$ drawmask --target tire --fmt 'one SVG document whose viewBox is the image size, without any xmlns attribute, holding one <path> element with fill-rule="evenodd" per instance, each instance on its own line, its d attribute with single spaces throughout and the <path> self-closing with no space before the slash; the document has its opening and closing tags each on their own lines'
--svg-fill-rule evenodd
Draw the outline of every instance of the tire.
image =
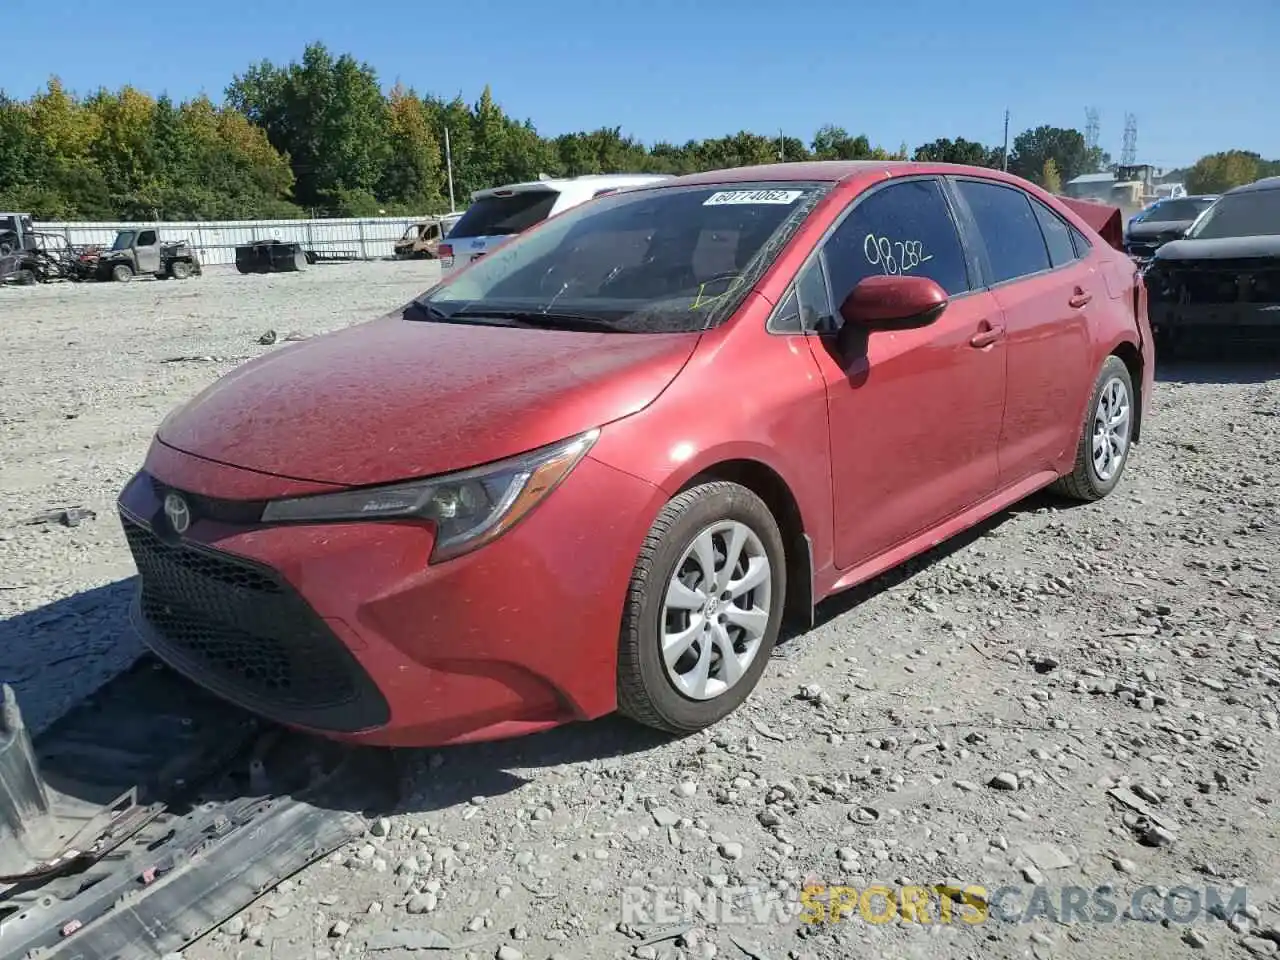
<svg viewBox="0 0 1280 960">
<path fill-rule="evenodd" d="M 169 273 L 174 279 L 181 280 L 188 279 L 191 275 L 191 268 L 190 264 L 184 261 L 175 261 L 170 264 Z"/>
<path fill-rule="evenodd" d="M 28 268 L 18 270 L 15 276 L 15 282 L 19 285 L 33 285 L 38 282 L 38 277 L 35 271 Z"/>
<path fill-rule="evenodd" d="M 128 265 L 122 263 L 114 265 L 111 269 L 111 279 L 117 282 L 125 282 L 130 281 L 134 275 L 132 268 Z"/>
<path fill-rule="evenodd" d="M 1081 502 L 1091 502 L 1103 498 L 1115 488 L 1124 472 L 1132 446 L 1132 436 L 1136 407 L 1136 395 L 1129 370 L 1119 357 L 1111 355 L 1106 358 L 1095 381 L 1078 442 L 1074 467 L 1072 472 L 1058 479 L 1050 488 L 1053 492 Z M 1123 447 L 1118 457 L 1101 465 L 1095 460 L 1093 448 L 1095 435 L 1101 428 L 1101 418 L 1104 412 L 1104 397 L 1111 408 L 1121 399 L 1127 414 L 1123 423 L 1111 436 L 1122 441 Z"/>
<path fill-rule="evenodd" d="M 676 734 L 694 733 L 723 719 L 747 699 L 767 665 L 779 631 L 785 601 L 786 579 L 785 551 L 778 523 L 764 502 L 750 490 L 733 482 L 715 481 L 693 487 L 669 501 L 651 526 L 632 574 L 620 633 L 617 682 L 618 712 L 642 724 Z M 722 644 L 728 639 L 736 650 L 748 638 L 755 650 L 735 681 L 726 685 L 723 672 L 699 695 L 695 685 L 681 688 L 667 667 L 661 649 L 668 624 L 665 611 L 669 583 L 683 570 L 680 581 L 697 589 L 703 581 L 700 565 L 692 554 L 696 541 L 709 535 L 717 550 L 712 562 L 722 574 L 724 534 L 716 529 L 733 525 L 750 532 L 738 557 L 747 558 L 760 570 L 760 559 L 767 561 L 767 576 L 739 598 L 766 616 L 753 618 L 754 629 L 748 632 L 741 624 L 718 620 L 728 628 L 718 634 L 708 621 L 705 609 L 674 611 L 670 625 L 673 633 L 685 625 L 695 632 L 685 655 L 676 661 L 676 674 L 687 674 L 702 648 L 708 647 L 719 668 L 725 663 Z"/>
</svg>

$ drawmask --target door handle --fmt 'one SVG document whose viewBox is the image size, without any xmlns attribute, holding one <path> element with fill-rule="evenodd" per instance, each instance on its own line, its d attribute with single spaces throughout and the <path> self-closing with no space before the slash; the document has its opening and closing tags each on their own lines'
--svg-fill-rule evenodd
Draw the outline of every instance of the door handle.
<svg viewBox="0 0 1280 960">
<path fill-rule="evenodd" d="M 1081 308 L 1090 302 L 1092 298 L 1091 294 L 1078 287 L 1077 287 L 1073 295 L 1069 300 L 1069 306 L 1073 308 Z"/>
<path fill-rule="evenodd" d="M 976 348 L 983 348 L 991 345 L 1003 337 L 1004 333 L 1004 326 L 992 326 L 982 330 L 973 336 L 969 341 L 971 345 Z"/>
</svg>

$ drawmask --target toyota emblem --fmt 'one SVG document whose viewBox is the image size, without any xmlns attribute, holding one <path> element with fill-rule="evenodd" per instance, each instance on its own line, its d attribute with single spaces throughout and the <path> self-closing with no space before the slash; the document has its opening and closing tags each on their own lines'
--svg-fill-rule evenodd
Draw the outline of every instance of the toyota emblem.
<svg viewBox="0 0 1280 960">
<path fill-rule="evenodd" d="M 187 502 L 178 493 L 169 492 L 164 499 L 164 509 L 165 515 L 173 531 L 178 534 L 182 534 L 189 528 L 191 521 L 191 514 Z"/>
</svg>

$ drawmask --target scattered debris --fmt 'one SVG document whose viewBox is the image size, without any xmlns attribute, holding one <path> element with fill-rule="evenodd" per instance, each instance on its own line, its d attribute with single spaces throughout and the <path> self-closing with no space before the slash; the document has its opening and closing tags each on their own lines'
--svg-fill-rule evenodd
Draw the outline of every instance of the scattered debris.
<svg viewBox="0 0 1280 960">
<path fill-rule="evenodd" d="M 72 506 L 73 507 L 58 508 L 39 514 L 27 521 L 28 525 L 37 525 L 57 523 L 67 527 L 76 527 L 83 521 L 96 519 L 96 511 L 80 506 Z"/>
</svg>

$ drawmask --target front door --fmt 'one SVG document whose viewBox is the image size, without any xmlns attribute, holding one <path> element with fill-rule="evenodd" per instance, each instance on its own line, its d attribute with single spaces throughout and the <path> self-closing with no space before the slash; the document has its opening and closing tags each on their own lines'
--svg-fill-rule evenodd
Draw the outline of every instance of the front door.
<svg viewBox="0 0 1280 960">
<path fill-rule="evenodd" d="M 138 274 L 155 273 L 160 272 L 160 251 L 157 230 L 143 230 L 138 233 L 135 245 L 135 253 L 137 264 L 137 270 Z"/>
<path fill-rule="evenodd" d="M 881 273 L 926 276 L 936 281 L 953 299 L 934 324 L 917 330 L 872 332 L 859 356 L 839 357 L 831 336 L 809 340 L 826 382 L 834 497 L 834 541 L 837 566 L 843 570 L 862 564 L 995 492 L 998 476 L 998 434 L 1004 406 L 1005 360 L 1001 311 L 992 295 L 979 287 L 941 184 L 936 178 L 915 178 L 888 182 L 855 199 L 852 210 L 825 242 L 822 255 L 809 270 L 825 269 L 832 313 L 862 278 Z"/>
</svg>

